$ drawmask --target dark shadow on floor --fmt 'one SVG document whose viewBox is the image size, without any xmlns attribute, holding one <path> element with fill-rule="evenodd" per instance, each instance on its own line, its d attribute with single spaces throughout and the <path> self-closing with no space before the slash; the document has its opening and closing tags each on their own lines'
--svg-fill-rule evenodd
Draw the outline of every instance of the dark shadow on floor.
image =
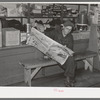
<svg viewBox="0 0 100 100">
<path fill-rule="evenodd" d="M 77 73 L 76 76 L 76 80 L 75 87 L 100 87 L 100 71 L 94 70 L 96 71 L 90 72 L 89 70 L 79 69 L 75 72 Z M 42 77 L 44 78 L 39 78 L 32 80 L 32 87 L 65 87 L 64 82 L 65 77 L 64 77 L 63 73 L 59 74 L 50 76 Z M 19 82 L 21 83 L 17 83 L 9 86 L 25 86 L 26 88 L 26 84 L 23 82 Z"/>
</svg>

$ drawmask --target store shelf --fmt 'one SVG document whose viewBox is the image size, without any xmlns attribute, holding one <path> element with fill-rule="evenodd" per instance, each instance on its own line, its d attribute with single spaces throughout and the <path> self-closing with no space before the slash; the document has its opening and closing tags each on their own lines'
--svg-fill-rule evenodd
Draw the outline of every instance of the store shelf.
<svg viewBox="0 0 100 100">
<path fill-rule="evenodd" d="M 27 16 L 6 16 L 8 17 L 4 16 L 0 16 L 0 18 L 10 19 L 11 18 L 16 19 L 20 19 L 20 20 L 23 25 L 23 19 L 26 18 L 27 19 L 27 23 L 30 23 L 31 21 L 31 19 L 37 18 L 41 18 L 39 19 L 44 18 L 42 19 L 49 18 L 47 19 L 51 18 L 50 19 L 60 18 L 61 20 L 61 21 L 65 18 L 71 18 L 75 21 L 77 17 L 77 15 L 75 16 L 70 15 L 72 16 L 64 16 L 63 13 L 63 7 L 62 9 L 63 5 L 77 5 L 78 9 L 79 12 L 79 9 L 80 11 L 79 6 L 83 5 L 88 6 L 88 4 L 69 4 L 71 3 L 67 4 L 62 4 L 60 5 L 61 7 L 60 11 L 61 9 L 61 14 L 58 16 L 50 16 L 52 15 L 48 16 L 43 16 L 41 12 L 41 14 L 38 14 L 32 13 L 32 16 L 30 12 L 29 13 L 30 9 L 30 3 L 26 3 L 28 4 L 28 12 Z M 5 47 L 1 47 L 0 50 L 8 49 L 12 49 L 22 47 L 26 47 L 26 45 L 19 45 L 19 46 Z M 54 4 L 53 2 L 52 5 Z"/>
<path fill-rule="evenodd" d="M 60 16 L 58 17 L 52 16 L 50 17 L 46 16 L 48 17 L 38 16 L 31 16 L 29 17 L 34 19 L 35 18 L 61 18 Z M 77 18 L 77 16 L 73 17 L 74 16 L 65 16 L 67 17 L 62 17 L 65 18 Z"/>
<path fill-rule="evenodd" d="M 19 17 L 15 16 L 11 16 L 7 17 L 3 16 L 0 16 L 0 18 L 28 18 L 23 16 L 20 17 L 18 16 Z"/>
</svg>

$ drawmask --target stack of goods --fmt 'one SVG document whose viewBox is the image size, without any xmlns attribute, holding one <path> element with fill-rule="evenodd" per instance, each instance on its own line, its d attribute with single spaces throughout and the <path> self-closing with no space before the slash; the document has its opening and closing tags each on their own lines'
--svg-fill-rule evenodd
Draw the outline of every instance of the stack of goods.
<svg viewBox="0 0 100 100">
<path fill-rule="evenodd" d="M 8 17 L 14 17 L 19 16 L 17 17 L 26 16 L 29 14 L 27 14 L 28 10 L 28 8 L 27 4 L 21 4 L 23 3 L 19 4 L 20 3 L 16 4 L 17 5 L 13 8 L 9 7 L 8 9 L 7 7 L 7 13 Z"/>
<path fill-rule="evenodd" d="M 0 6 L 0 16 L 7 16 L 7 8 L 6 8 L 1 5 Z"/>
<path fill-rule="evenodd" d="M 36 17 L 42 17 L 41 14 L 42 5 L 40 4 L 31 4 L 30 7 L 30 15 Z"/>
<path fill-rule="evenodd" d="M 28 6 L 29 5 L 25 4 L 21 3 L 23 4 L 18 4 L 16 5 L 17 13 L 21 16 L 27 16 L 28 14 Z"/>
<path fill-rule="evenodd" d="M 53 5 L 49 5 L 43 6 L 41 12 L 43 17 L 61 17 L 63 13 L 63 17 L 70 17 L 68 16 L 76 17 L 78 12 L 76 9 L 74 9 L 70 8 L 65 5 L 57 4 L 51 4 Z"/>
<path fill-rule="evenodd" d="M 52 4 L 54 5 L 43 6 L 41 13 L 42 11 L 42 16 L 45 17 L 60 17 L 61 15 L 61 5 L 59 4 Z"/>
</svg>

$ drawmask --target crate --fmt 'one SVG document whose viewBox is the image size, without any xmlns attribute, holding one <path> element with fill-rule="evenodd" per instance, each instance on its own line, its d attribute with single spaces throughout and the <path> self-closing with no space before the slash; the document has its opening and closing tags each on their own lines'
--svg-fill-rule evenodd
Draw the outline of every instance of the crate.
<svg viewBox="0 0 100 100">
<path fill-rule="evenodd" d="M 3 47 L 7 46 L 11 46 L 20 45 L 20 39 L 21 41 L 20 37 L 21 38 L 20 34 L 20 30 L 18 30 L 14 28 L 3 28 L 2 31 L 2 45 Z"/>
</svg>

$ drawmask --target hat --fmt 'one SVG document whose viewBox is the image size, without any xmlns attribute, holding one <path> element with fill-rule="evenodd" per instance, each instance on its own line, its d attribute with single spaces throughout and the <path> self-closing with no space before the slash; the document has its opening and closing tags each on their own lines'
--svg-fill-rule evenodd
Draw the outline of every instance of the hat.
<svg viewBox="0 0 100 100">
<path fill-rule="evenodd" d="M 35 23 L 38 23 L 37 19 L 36 21 L 35 19 Z"/>
<path fill-rule="evenodd" d="M 70 26 L 74 27 L 74 24 L 69 20 L 65 21 L 63 24 L 66 28 L 66 26 Z"/>
<path fill-rule="evenodd" d="M 43 23 L 40 19 L 38 22 L 37 20 L 37 23 L 43 25 Z"/>
</svg>

